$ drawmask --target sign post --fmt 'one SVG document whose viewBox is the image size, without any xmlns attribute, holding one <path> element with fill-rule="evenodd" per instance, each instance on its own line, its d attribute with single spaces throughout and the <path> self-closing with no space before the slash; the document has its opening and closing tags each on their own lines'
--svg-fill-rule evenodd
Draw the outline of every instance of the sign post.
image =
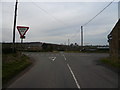
<svg viewBox="0 0 120 90">
<path fill-rule="evenodd" d="M 23 38 L 21 38 L 21 43 L 23 43 Z"/>
<path fill-rule="evenodd" d="M 21 43 L 23 43 L 23 39 L 25 39 L 25 35 L 29 28 L 30 27 L 21 26 L 17 26 L 17 28 L 19 32 L 21 40 Z"/>
</svg>

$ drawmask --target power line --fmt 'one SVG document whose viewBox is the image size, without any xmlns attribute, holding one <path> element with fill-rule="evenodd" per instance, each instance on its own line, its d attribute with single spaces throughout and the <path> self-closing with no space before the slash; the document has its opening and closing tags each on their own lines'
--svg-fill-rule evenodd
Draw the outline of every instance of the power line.
<svg viewBox="0 0 120 90">
<path fill-rule="evenodd" d="M 111 2 L 105 7 L 97 14 L 91 19 L 86 23 L 83 25 L 81 26 L 84 26 L 88 24 L 89 23 L 94 19 L 101 13 L 109 6 L 113 3 L 114 0 Z M 73 35 L 75 36 L 71 36 L 70 39 L 76 36 L 77 36 L 77 35 L 79 31 L 77 30 L 76 34 Z"/>
<path fill-rule="evenodd" d="M 58 19 L 54 16 L 51 14 L 46 10 L 40 7 L 40 6 L 33 2 L 34 5 L 47 14 L 53 18 L 60 23 L 64 24 L 62 25 L 68 25 L 62 21 Z M 86 23 L 81 26 L 86 26 L 88 24 L 93 20 L 99 15 L 108 7 L 112 4 L 114 0 L 111 2 L 105 7 L 97 14 L 91 19 Z M 75 36 L 77 36 L 78 33 L 74 34 L 74 36 L 71 36 L 71 38 Z M 78 32 L 78 31 L 77 30 L 77 32 Z"/>
<path fill-rule="evenodd" d="M 91 19 L 86 23 L 85 24 L 81 26 L 81 45 L 83 49 L 83 26 L 87 25 L 88 24 L 93 20 L 99 15 L 108 7 L 112 4 L 114 0 L 111 2 L 105 7 L 97 14 Z"/>
<path fill-rule="evenodd" d="M 111 2 L 105 7 L 97 14 L 91 19 L 86 23 L 81 26 L 83 26 L 87 25 L 89 23 L 94 19 L 100 14 L 108 7 L 114 2 L 114 0 Z"/>
<path fill-rule="evenodd" d="M 62 21 L 58 19 L 54 16 L 51 14 L 46 10 L 40 7 L 40 6 L 33 2 L 34 5 L 47 14 L 60 23 L 66 26 L 67 24 Z"/>
<path fill-rule="evenodd" d="M 62 21 L 58 19 L 54 16 L 51 14 L 46 10 L 42 8 L 35 3 L 33 1 L 33 5 L 34 5 L 44 12 L 45 13 L 52 17 L 54 19 L 58 22 L 66 26 L 67 24 Z M 66 43 L 66 40 L 65 41 Z"/>
</svg>

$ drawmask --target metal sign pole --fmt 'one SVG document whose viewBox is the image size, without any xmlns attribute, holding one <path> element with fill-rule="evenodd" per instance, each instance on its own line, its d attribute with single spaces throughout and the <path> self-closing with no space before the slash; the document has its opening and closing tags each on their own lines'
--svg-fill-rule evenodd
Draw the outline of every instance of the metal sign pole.
<svg viewBox="0 0 120 90">
<path fill-rule="evenodd" d="M 23 38 L 21 38 L 21 45 L 23 42 Z"/>
<path fill-rule="evenodd" d="M 21 50 L 25 49 L 23 47 L 23 38 L 21 38 Z"/>
</svg>

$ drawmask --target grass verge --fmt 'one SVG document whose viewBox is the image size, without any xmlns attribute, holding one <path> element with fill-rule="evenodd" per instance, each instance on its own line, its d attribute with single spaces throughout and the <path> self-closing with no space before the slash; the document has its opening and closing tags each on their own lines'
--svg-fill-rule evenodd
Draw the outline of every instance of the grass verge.
<svg viewBox="0 0 120 90">
<path fill-rule="evenodd" d="M 96 51 L 65 51 L 63 52 L 70 53 L 108 53 L 108 51 L 102 51 L 98 50 Z"/>
<path fill-rule="evenodd" d="M 105 58 L 104 58 L 100 60 L 101 62 L 110 66 L 113 67 L 120 69 L 120 62 L 117 62 L 120 60 L 116 61 L 118 60 L 114 60 L 109 57 Z"/>
<path fill-rule="evenodd" d="M 3 59 L 2 68 L 2 80 L 3 86 L 5 84 L 11 79 L 23 70 L 27 67 L 33 63 L 29 60 L 30 58 L 24 55 L 19 54 L 21 53 L 16 53 L 14 54 L 4 54 L 6 55 L 3 54 L 2 58 L 3 56 L 2 61 Z"/>
<path fill-rule="evenodd" d="M 83 53 L 80 51 L 65 51 L 63 52 L 70 53 Z"/>
</svg>

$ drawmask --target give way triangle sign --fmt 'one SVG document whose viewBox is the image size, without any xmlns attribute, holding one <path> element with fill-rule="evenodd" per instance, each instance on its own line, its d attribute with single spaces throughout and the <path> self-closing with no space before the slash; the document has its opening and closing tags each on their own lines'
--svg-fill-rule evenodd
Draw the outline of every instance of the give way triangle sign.
<svg viewBox="0 0 120 90">
<path fill-rule="evenodd" d="M 21 37 L 25 37 L 23 36 L 25 35 L 29 28 L 30 27 L 21 26 L 17 26 L 17 28 Z"/>
</svg>

